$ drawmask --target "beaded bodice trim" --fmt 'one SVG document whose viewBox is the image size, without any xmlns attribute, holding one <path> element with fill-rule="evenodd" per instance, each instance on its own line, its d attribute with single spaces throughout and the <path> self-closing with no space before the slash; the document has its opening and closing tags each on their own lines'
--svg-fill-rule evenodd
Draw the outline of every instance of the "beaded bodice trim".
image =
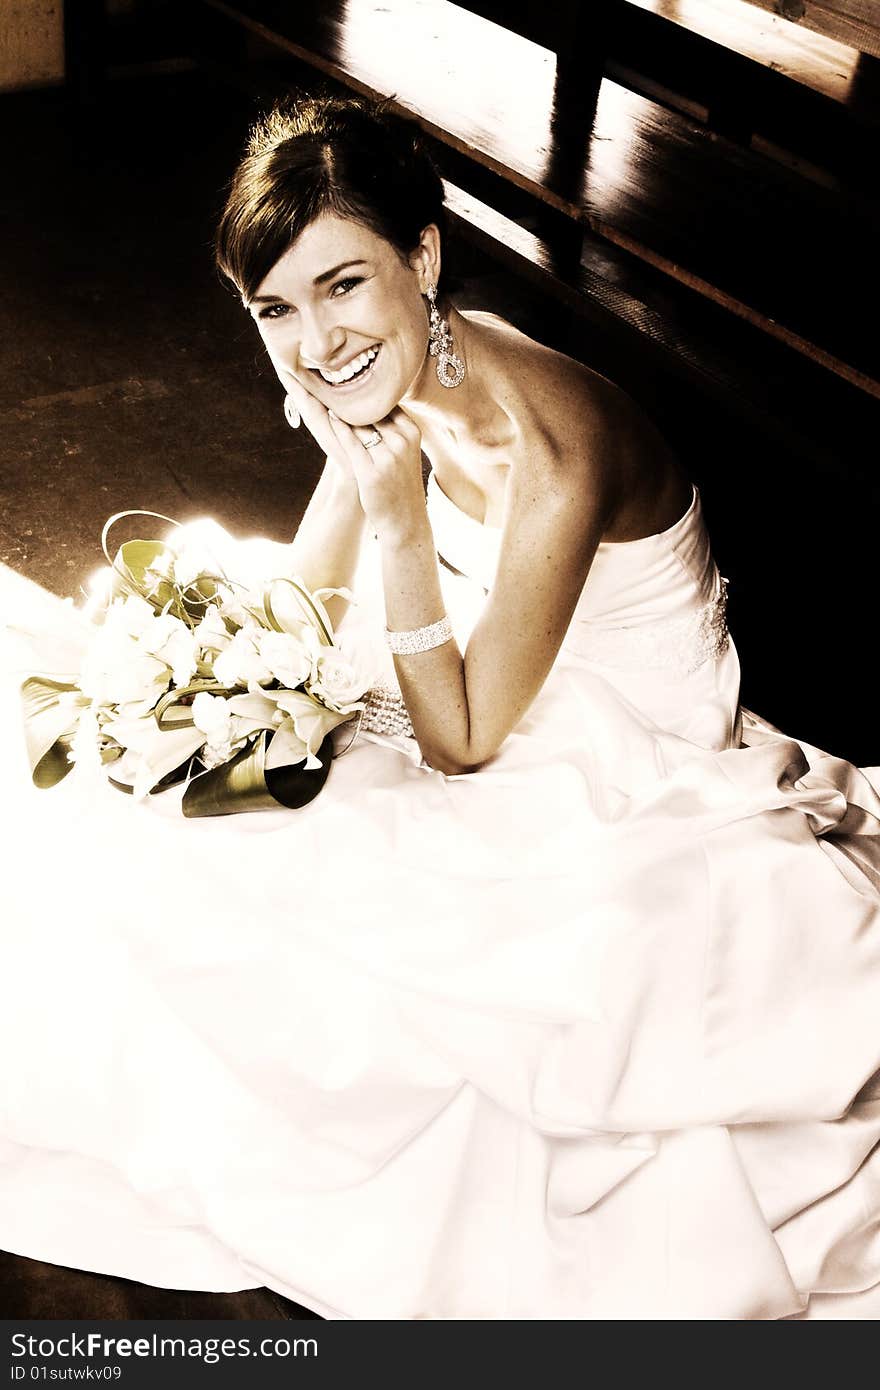
<svg viewBox="0 0 880 1390">
<path fill-rule="evenodd" d="M 559 653 L 605 669 L 624 673 L 661 672 L 683 678 L 698 670 L 706 662 L 720 658 L 728 648 L 727 603 L 728 580 L 719 574 L 710 558 L 706 557 L 716 578 L 714 596 L 702 605 L 677 614 L 615 625 L 611 614 L 595 620 L 576 612 Z M 358 729 L 387 737 L 415 737 L 403 698 L 392 677 L 390 683 L 373 689 L 367 696 Z M 429 486 L 429 503 L 440 510 L 441 533 L 447 524 L 480 539 L 480 555 L 486 546 L 491 551 L 500 540 L 500 530 L 486 527 L 466 515 L 443 493 L 432 474 Z M 608 546 L 611 555 L 620 550 L 630 555 L 634 547 L 672 545 L 673 536 L 680 538 L 699 516 L 699 493 L 694 487 L 691 505 L 682 517 L 663 533 L 638 541 Z M 455 573 L 461 573 L 441 555 L 439 560 Z M 696 558 L 695 569 L 705 562 Z"/>
<path fill-rule="evenodd" d="M 728 647 L 729 639 L 726 614 L 728 580 L 720 576 L 719 590 L 714 599 L 690 613 L 635 625 L 615 627 L 599 627 L 579 646 L 581 655 L 594 664 L 625 671 L 661 670 L 680 676 L 691 674 L 707 661 L 719 658 Z M 401 692 L 386 686 L 377 686 L 367 693 L 357 731 L 391 737 L 415 738 L 413 728 Z M 582 624 L 579 635 L 588 624 Z"/>
<path fill-rule="evenodd" d="M 724 653 L 729 643 L 727 620 L 727 579 L 719 575 L 719 591 L 712 600 L 691 612 L 627 626 L 612 627 L 596 624 L 593 632 L 589 621 L 578 624 L 576 653 L 590 662 L 614 669 L 627 671 L 660 670 L 683 676 L 695 671 L 707 660 L 716 659 Z M 563 646 L 572 649 L 573 644 L 567 643 Z"/>
</svg>

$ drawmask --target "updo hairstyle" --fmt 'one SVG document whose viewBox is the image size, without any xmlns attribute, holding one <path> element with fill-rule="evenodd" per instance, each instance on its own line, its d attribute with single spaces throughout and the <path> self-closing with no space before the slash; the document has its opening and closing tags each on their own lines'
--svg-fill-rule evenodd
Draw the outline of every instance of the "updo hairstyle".
<svg viewBox="0 0 880 1390">
<path fill-rule="evenodd" d="M 438 226 L 444 244 L 446 225 L 442 183 L 415 124 L 395 114 L 383 103 L 353 98 L 308 98 L 281 101 L 252 128 L 245 154 L 234 175 L 218 230 L 215 249 L 217 266 L 248 303 L 273 266 L 314 219 L 326 212 L 354 219 L 392 244 L 404 261 L 417 248 L 422 230 L 432 222 Z"/>
</svg>

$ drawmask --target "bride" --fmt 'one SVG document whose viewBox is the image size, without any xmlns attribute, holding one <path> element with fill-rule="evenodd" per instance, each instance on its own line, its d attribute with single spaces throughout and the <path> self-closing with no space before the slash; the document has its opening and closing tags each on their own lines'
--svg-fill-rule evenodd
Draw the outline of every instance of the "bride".
<svg viewBox="0 0 880 1390">
<path fill-rule="evenodd" d="M 331 1318 L 761 1319 L 880 1316 L 880 780 L 773 728 L 739 705 L 739 668 L 696 489 L 635 406 L 611 384 L 490 315 L 456 312 L 443 295 L 443 190 L 412 125 L 365 103 L 331 100 L 277 110 L 259 124 L 233 181 L 218 235 L 218 262 L 252 316 L 284 388 L 288 422 L 310 429 L 328 459 L 286 562 L 313 587 L 351 588 L 357 603 L 332 599 L 342 634 L 369 645 L 386 686 L 381 711 L 334 766 L 324 792 L 305 809 L 185 823 L 71 779 L 39 804 L 16 768 L 16 855 L 11 855 L 3 1023 L 7 1054 L 24 1058 L 2 1093 L 0 1244 L 14 1252 L 172 1287 L 230 1290 L 265 1284 Z M 85 907 L 72 930 L 70 899 Z"/>
</svg>

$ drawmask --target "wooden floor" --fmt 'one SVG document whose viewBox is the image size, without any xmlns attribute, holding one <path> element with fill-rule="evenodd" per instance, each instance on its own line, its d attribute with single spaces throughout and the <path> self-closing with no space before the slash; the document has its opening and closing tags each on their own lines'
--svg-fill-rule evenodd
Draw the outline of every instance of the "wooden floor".
<svg viewBox="0 0 880 1390">
<path fill-rule="evenodd" d="M 11 1319 L 45 1319 L 76 1320 L 89 1318 L 108 1319 L 242 1319 L 265 1320 L 317 1319 L 317 1315 L 265 1288 L 223 1294 L 192 1291 L 166 1290 L 123 1279 L 57 1266 L 0 1252 L 0 1317 Z"/>
</svg>

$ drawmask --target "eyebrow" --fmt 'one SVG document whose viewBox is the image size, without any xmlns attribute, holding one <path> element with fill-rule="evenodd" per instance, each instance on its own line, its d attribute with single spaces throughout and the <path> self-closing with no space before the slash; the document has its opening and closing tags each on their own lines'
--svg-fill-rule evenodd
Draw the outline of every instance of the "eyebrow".
<svg viewBox="0 0 880 1390">
<path fill-rule="evenodd" d="M 313 284 L 317 286 L 325 283 L 333 278 L 340 272 L 346 269 L 366 264 L 365 260 L 354 260 L 341 263 L 315 277 Z M 259 303 L 276 302 L 284 297 L 280 295 L 264 295 L 254 295 L 249 303 Z"/>
</svg>

